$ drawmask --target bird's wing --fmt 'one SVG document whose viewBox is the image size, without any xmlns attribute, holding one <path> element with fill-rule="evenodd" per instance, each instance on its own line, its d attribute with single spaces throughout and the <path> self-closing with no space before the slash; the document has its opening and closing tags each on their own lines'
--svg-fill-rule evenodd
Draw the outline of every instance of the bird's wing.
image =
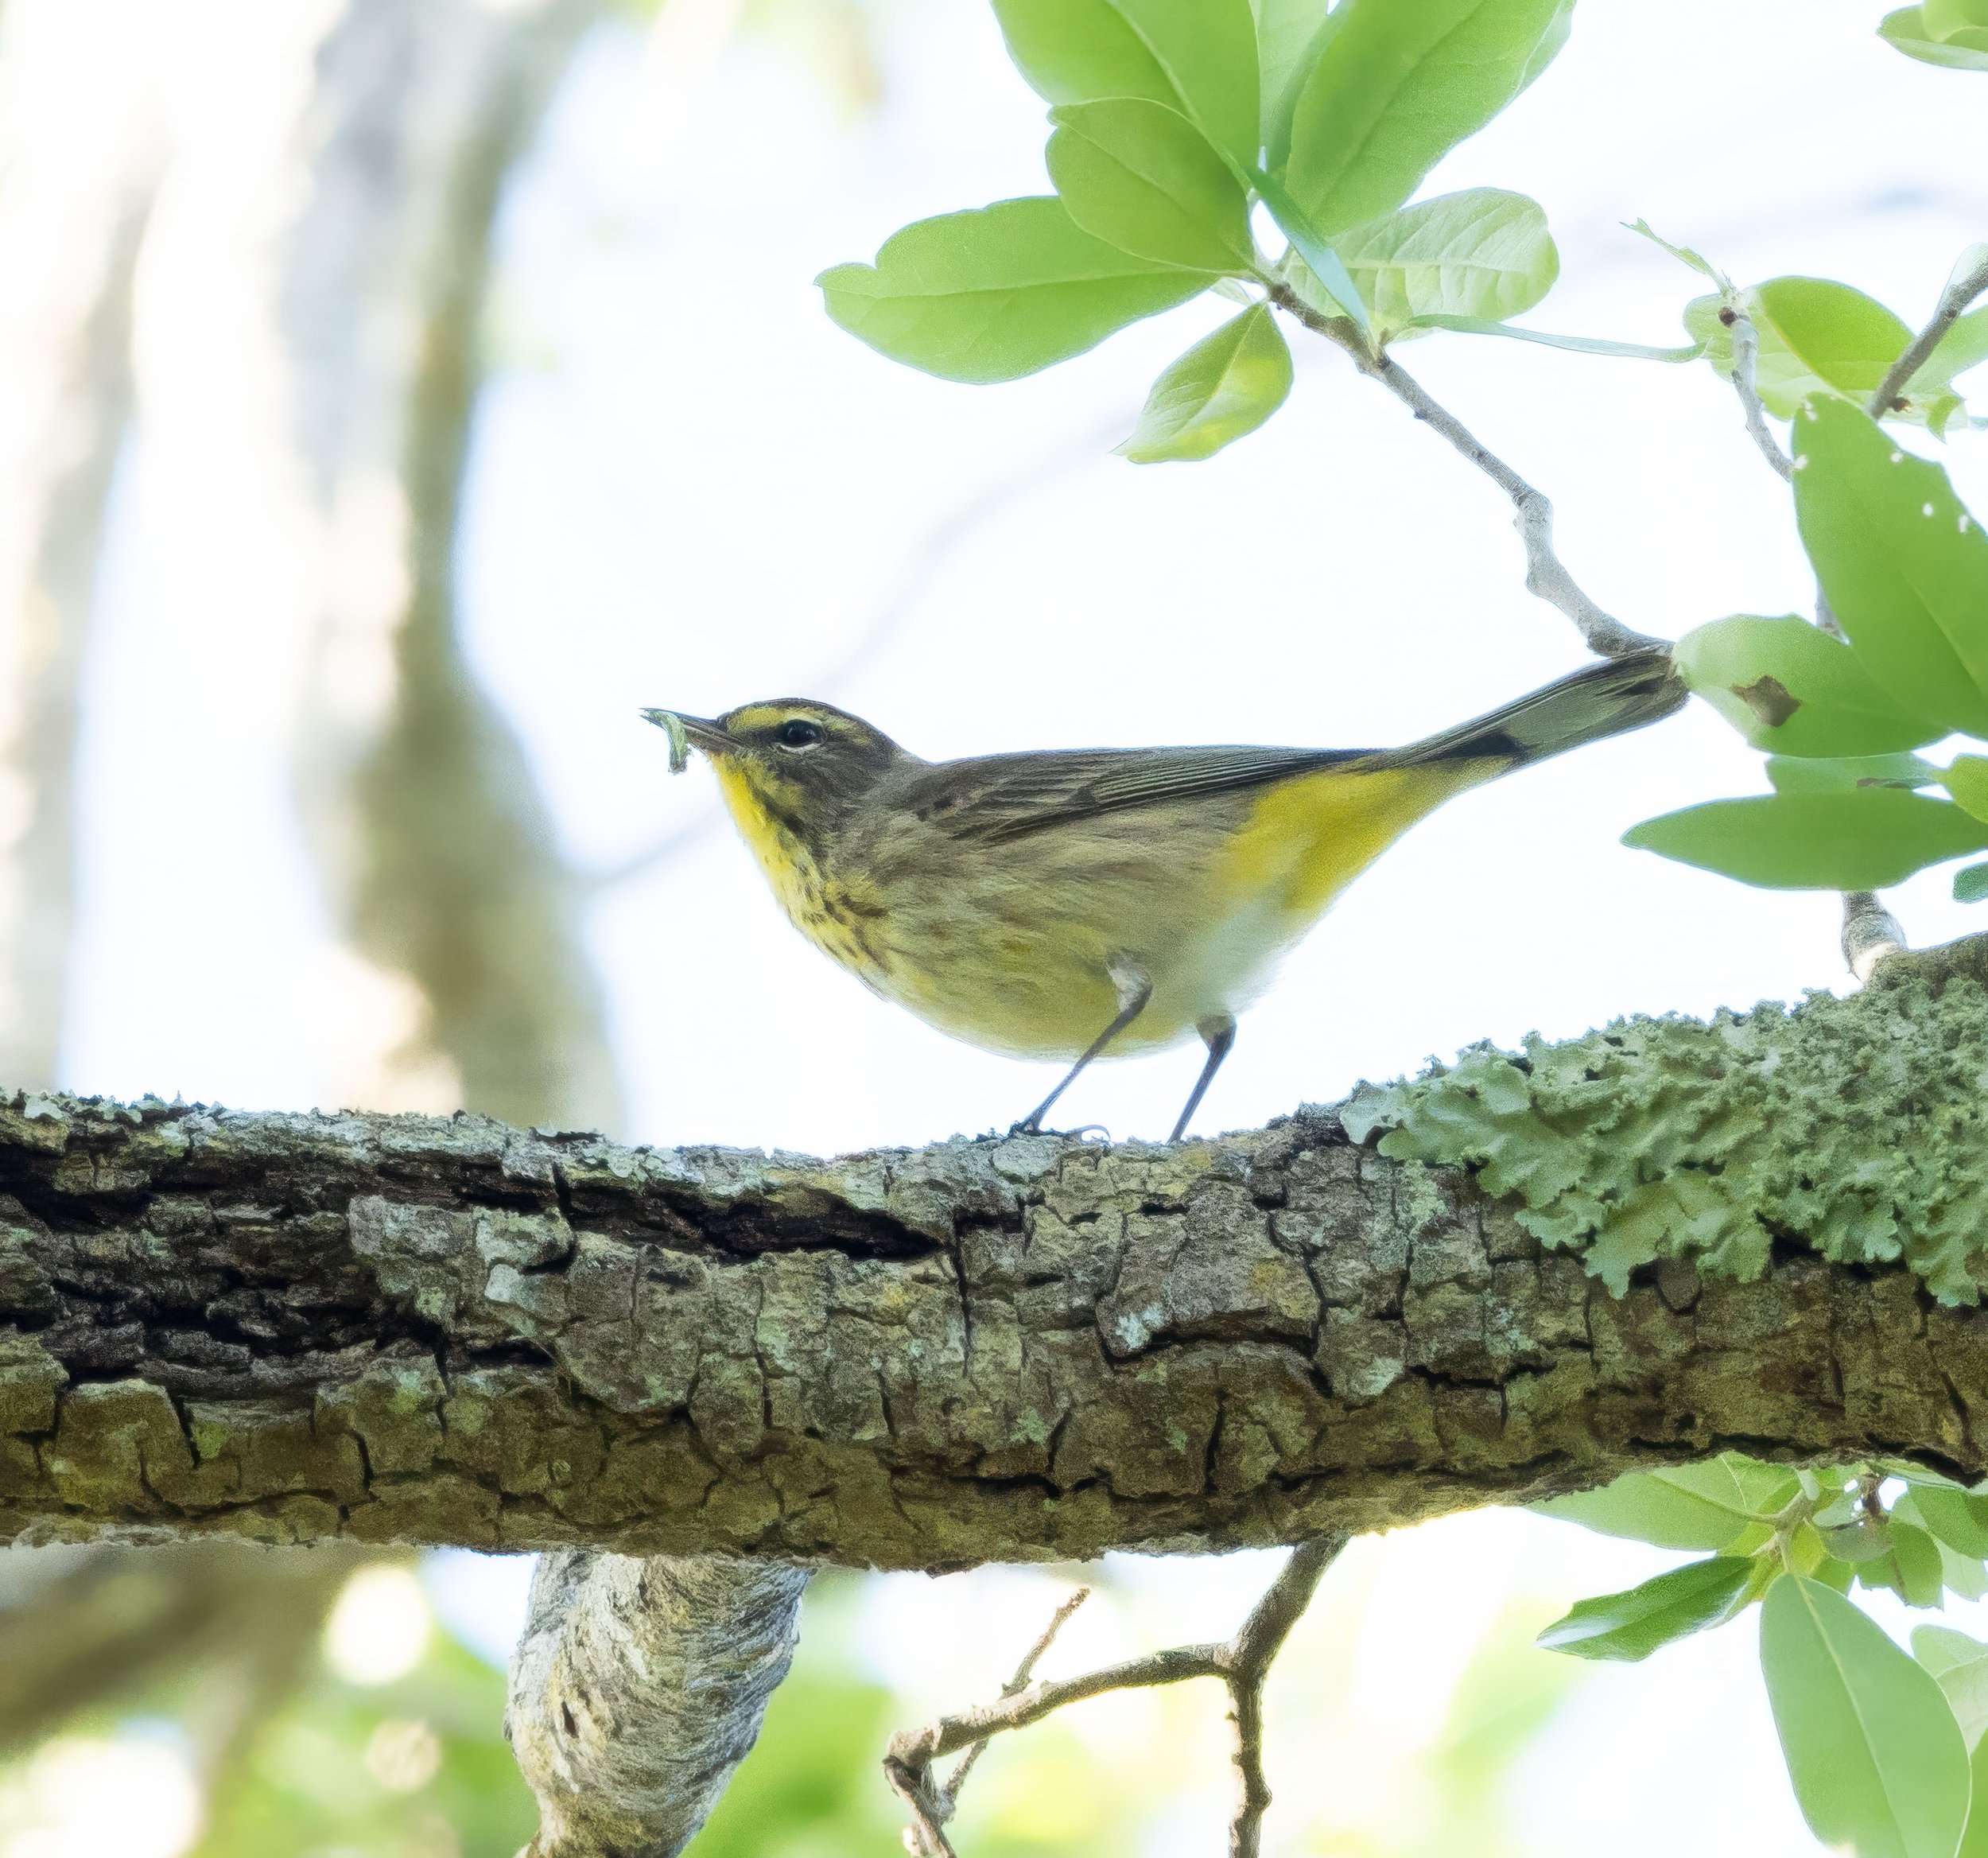
<svg viewBox="0 0 1988 1858">
<path fill-rule="evenodd" d="M 1263 786 L 1335 764 L 1365 759 L 1371 752 L 1298 749 L 1246 746 L 1030 752 L 949 762 L 922 770 L 901 799 L 922 818 L 957 839 L 1007 840 L 1124 809 Z"/>
</svg>

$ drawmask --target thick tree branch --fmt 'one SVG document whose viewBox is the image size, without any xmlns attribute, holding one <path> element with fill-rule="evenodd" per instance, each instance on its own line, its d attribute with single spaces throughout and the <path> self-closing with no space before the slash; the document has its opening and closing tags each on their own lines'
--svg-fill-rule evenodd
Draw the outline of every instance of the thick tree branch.
<svg viewBox="0 0 1988 1858">
<path fill-rule="evenodd" d="M 1528 565 L 1526 588 L 1571 620 L 1592 651 L 1601 655 L 1621 656 L 1663 646 L 1668 643 L 1635 632 L 1599 607 L 1579 586 L 1558 555 L 1552 537 L 1552 505 L 1548 499 L 1480 441 L 1385 352 L 1376 353 L 1348 318 L 1328 317 L 1311 308 L 1288 284 L 1279 281 L 1270 286 L 1269 299 L 1304 325 L 1345 349 L 1361 371 L 1387 387 L 1421 420 L 1492 480 L 1513 503 L 1515 526 L 1525 547 Z"/>
<path fill-rule="evenodd" d="M 1322 1110 L 1215 1141 L 1110 1148 L 1051 1137 L 953 1142 L 824 1162 L 713 1149 L 628 1150 L 592 1137 L 526 1134 L 483 1119 L 263 1115 L 16 1097 L 0 1129 L 0 1532 L 32 1541 L 204 1534 L 689 1553 L 916 1568 L 1294 1541 L 1572 1487 L 1730 1445 L 1789 1458 L 1907 1456 L 1974 1477 L 1988 1467 L 1988 1316 L 1936 1304 L 1885 1246 L 1947 1261 L 1988 1161 L 1978 1077 L 1988 1060 L 1988 938 L 1886 962 L 1871 989 L 1722 1027 L 1643 1021 L 1580 1044 L 1583 1118 L 1503 1135 L 1505 1177 L 1529 1154 L 1570 1181 L 1633 1179 L 1635 1224 L 1689 1207 L 1723 1246 L 1753 1235 L 1758 1281 L 1699 1281 L 1681 1262 L 1638 1269 L 1619 1302 L 1464 1170 L 1385 1160 Z M 1759 1203 L 1714 1199 L 1742 1171 L 1707 1172 L 1742 1137 Z M 1870 1263 L 1835 1265 L 1811 1251 L 1849 1230 Z"/>
<path fill-rule="evenodd" d="M 566 1549 L 545 1555 L 535 1573 L 526 1627 L 511 1668 L 506 1735 L 542 1809 L 541 1829 L 523 1858 L 674 1858 L 697 1831 L 755 1738 L 768 1698 L 788 1669 L 806 1573 L 790 1565 L 692 1557 L 639 1558 Z"/>
</svg>

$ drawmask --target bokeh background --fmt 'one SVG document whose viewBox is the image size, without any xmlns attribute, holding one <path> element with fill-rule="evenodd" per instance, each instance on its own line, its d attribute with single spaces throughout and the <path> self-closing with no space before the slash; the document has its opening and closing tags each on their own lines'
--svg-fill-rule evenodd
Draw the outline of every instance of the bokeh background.
<svg viewBox="0 0 1988 1858">
<path fill-rule="evenodd" d="M 1006 1126 L 1050 1075 L 965 1050 L 880 1005 L 791 935 L 719 817 L 708 771 L 674 780 L 636 709 L 809 694 L 856 709 L 922 754 L 1149 740 L 1384 744 L 1459 720 L 1577 663 L 1571 629 L 1521 589 L 1520 554 L 1497 494 L 1321 344 L 1302 343 L 1292 401 L 1265 430 L 1206 464 L 1136 468 L 1113 457 L 1154 374 L 1219 313 L 1192 305 L 1027 383 L 969 390 L 895 367 L 829 325 L 810 279 L 917 216 L 1043 189 L 1042 114 L 973 0 L 6 0 L 0 6 L 0 1084 L 285 1107 L 472 1108 L 641 1140 L 840 1150 Z M 502 1672 L 530 1572 L 521 1559 L 34 1550 L 0 1558 L 0 1858 L 301 1853 L 509 1858 L 531 1826 L 499 1732 Z M 1575 1596 L 1637 1580 L 1669 1557 L 1526 1516 L 1486 1513 L 1356 1545 L 1334 1571 L 1272 1682 L 1271 1849 L 1282 1854 L 1804 1853 L 1814 1849 L 1788 1796 L 1743 1625 L 1621 1670 L 1538 1653 L 1530 1635 Z M 1988 122 L 1976 80 L 1905 61 L 1875 37 L 1878 0 L 1582 0 L 1569 48 L 1538 86 L 1429 183 L 1521 189 L 1546 204 L 1563 262 L 1539 327 L 1667 344 L 1698 281 L 1619 224 L 1640 216 L 1749 280 L 1789 270 L 1842 278 L 1923 318 L 1959 247 L 1988 232 Z M 1361 882 L 1249 1017 L 1201 1126 L 1244 1126 L 1468 1044 L 1841 986 L 1833 898 L 1757 893 L 1619 848 L 1620 830 L 1654 810 L 1761 786 L 1757 760 L 1701 712 L 1456 802 Z M 1404 359 L 1558 503 L 1563 554 L 1603 604 L 1654 632 L 1811 597 L 1785 500 L 1710 374 L 1446 336 Z M 802 1656 L 698 1858 L 832 1858 L 899 1849 L 877 1759 L 889 1731 L 996 1689 L 1078 1572 L 824 1579 L 810 1600 Z M 1167 1858 L 1217 1850 L 1227 1791 L 1216 1697 L 1186 1690 L 1098 1701 L 990 1753 L 966 1795 L 958 1836 L 971 1854 Z M 1230 1630 L 1272 1562 L 1112 1560 L 1047 1669 Z M 1186 1053 L 1094 1071 L 1066 1109 L 1123 1137 L 1163 1133 L 1199 1056 Z M 1918 943 L 1971 926 L 1930 873 L 1891 900 Z M 1947 454 L 1964 494 L 1988 503 L 1988 448 L 1963 433 Z"/>
</svg>

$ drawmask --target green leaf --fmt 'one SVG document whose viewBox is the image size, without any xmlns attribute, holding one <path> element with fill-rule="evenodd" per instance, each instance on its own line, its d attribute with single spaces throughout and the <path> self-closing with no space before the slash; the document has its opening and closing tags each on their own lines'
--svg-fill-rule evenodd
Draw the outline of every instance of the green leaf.
<svg viewBox="0 0 1988 1858">
<path fill-rule="evenodd" d="M 1625 227 L 1654 243 L 1691 270 L 1717 282 L 1725 282 L 1723 274 L 1707 259 L 1693 248 L 1673 243 L 1657 233 L 1640 216 L 1636 221 L 1623 223 Z"/>
<path fill-rule="evenodd" d="M 1769 280 L 1747 293 L 1757 331 L 1764 338 L 1770 330 L 1777 340 L 1761 340 L 1756 383 L 1765 406 L 1779 418 L 1792 418 L 1803 399 L 1822 387 L 1866 402 L 1912 339 L 1912 332 L 1890 309 L 1861 291 L 1835 281 L 1803 277 L 1783 277 Z"/>
<path fill-rule="evenodd" d="M 1932 37 L 1943 41 L 1957 33 L 1988 27 L 1988 0 L 1924 0 L 1921 10 L 1924 24 Z"/>
<path fill-rule="evenodd" d="M 1803 542 L 1824 593 L 1866 671 L 1904 708 L 1965 733 L 1988 737 L 1988 543 L 1939 465 L 1904 452 L 1860 410 L 1842 401 L 1821 397 L 1807 404 L 1794 426 L 1795 500 Z"/>
<path fill-rule="evenodd" d="M 1284 401 L 1292 382 L 1292 367 L 1288 348 L 1268 307 L 1255 305 L 1198 343 L 1168 367 L 1155 383 L 1134 432 L 1117 450 L 1136 464 L 1203 459 L 1263 424 Z"/>
<path fill-rule="evenodd" d="M 1303 266 L 1291 282 L 1301 296 L 1314 301 L 1320 297 L 1329 311 L 1343 312 L 1365 332 L 1371 328 L 1364 301 L 1335 251 L 1317 232 L 1276 177 L 1268 172 L 1258 172 L 1252 180 L 1275 224 L 1285 233 Z"/>
<path fill-rule="evenodd" d="M 1861 1563 L 1857 1572 L 1859 1583 L 1867 1588 L 1882 1588 L 1895 1592 L 1909 1605 L 1926 1608 L 1942 1604 L 1944 1571 L 1938 1544 L 1927 1530 L 1894 1514 L 1887 1523 L 1890 1545 L 1886 1555 Z"/>
<path fill-rule="evenodd" d="M 1334 247 L 1362 292 L 1376 325 L 1384 332 L 1400 328 L 1418 317 L 1442 315 L 1500 321 L 1534 306 L 1546 293 L 1558 275 L 1559 258 L 1541 207 L 1524 195 L 1481 188 L 1436 197 L 1349 229 L 1337 237 Z"/>
<path fill-rule="evenodd" d="M 1660 1547 L 1717 1551 L 1728 1549 L 1752 1526 L 1772 1518 L 1792 1500 L 1800 1487 L 1794 1475 L 1730 1452 L 1706 1463 L 1625 1475 L 1599 1490 L 1551 1498 L 1532 1506 L 1538 1513 L 1580 1524 L 1598 1533 L 1645 1541 Z"/>
<path fill-rule="evenodd" d="M 1835 758 L 1802 758 L 1770 755 L 1765 767 L 1776 792 L 1796 794 L 1835 791 L 1872 786 L 1916 788 L 1939 783 L 1943 772 L 1918 756 L 1904 753 Z"/>
<path fill-rule="evenodd" d="M 1664 1572 L 1626 1592 L 1583 1600 L 1537 1636 L 1540 1646 L 1589 1658 L 1637 1662 L 1674 1640 L 1727 1622 L 1741 1608 L 1757 1565 L 1751 1557 L 1718 1557 Z"/>
<path fill-rule="evenodd" d="M 1685 363 L 1699 359 L 1704 352 L 1702 344 L 1672 348 L 1593 338 L 1567 336 L 1478 318 L 1431 314 L 1414 318 L 1406 327 L 1415 328 L 1431 328 L 1507 337 L 1573 352 L 1675 363 Z"/>
<path fill-rule="evenodd" d="M 1976 1741 L 1971 1760 L 1971 1801 L 1967 1823 L 1955 1858 L 1988 1858 L 1988 1737 Z"/>
<path fill-rule="evenodd" d="M 1899 52 L 1923 62 L 1954 69 L 1988 70 L 1988 33 L 1978 29 L 1944 42 L 1931 37 L 1926 27 L 1921 7 L 1913 6 L 1885 15 L 1878 29 L 1880 34 Z"/>
<path fill-rule="evenodd" d="M 1780 756 L 1835 757 L 1878 755 L 1918 746 L 1948 733 L 1939 722 L 1903 709 L 1875 682 L 1850 647 L 1796 616 L 1737 615 L 1698 626 L 1679 640 L 1672 654 L 1680 676 L 1753 746 Z"/>
<path fill-rule="evenodd" d="M 950 379 L 980 383 L 1018 378 L 1082 352 L 1128 323 L 1174 306 L 1206 288 L 1214 278 L 1143 260 L 1094 238 L 1074 224 L 1059 199 L 1048 196 L 1012 200 L 915 223 L 887 239 L 873 266 L 848 263 L 818 277 L 829 314 L 840 325 L 887 356 Z"/>
<path fill-rule="evenodd" d="M 1947 391 L 1955 377 L 1988 360 L 1988 307 L 1967 313 L 1957 319 L 1947 333 L 1908 383 L 1906 392 L 1913 399 L 1935 398 Z"/>
<path fill-rule="evenodd" d="M 1971 904 L 1988 897 L 1988 862 L 1967 867 L 1956 873 L 1953 880 L 1952 893 L 1955 901 Z"/>
<path fill-rule="evenodd" d="M 1246 194 L 1209 142 L 1185 117 L 1163 105 L 1135 98 L 1058 107 L 1050 114 L 1055 127 L 1045 157 L 1050 176 L 1072 220 L 1083 230 L 1123 251 L 1155 262 L 1202 271 L 1250 275 L 1256 270 Z"/>
<path fill-rule="evenodd" d="M 1988 1498 L 1975 1497 L 1960 1489 L 1921 1484 L 1915 1486 L 1897 1506 L 1901 1510 L 1909 1502 L 1916 1520 L 1958 1553 L 1978 1561 L 1988 1557 Z"/>
<path fill-rule="evenodd" d="M 1914 1656 L 1939 1685 L 1970 1748 L 1978 1746 L 1988 1724 L 1988 1648 L 1962 1632 L 1943 1627 L 1922 1626 L 1915 1630 L 1911 1638 Z"/>
<path fill-rule="evenodd" d="M 1988 1660 L 1988 1646 L 1955 1628 L 1941 1625 L 1924 1624 L 1913 1629 L 1911 1642 L 1914 1656 L 1936 1679 L 1950 1669 L 1978 1660 Z"/>
<path fill-rule="evenodd" d="M 1943 1543 L 1940 1545 L 1944 1583 L 1948 1590 L 1966 1600 L 1978 1600 L 1988 1596 L 1988 1568 L 1981 1559 L 1963 1557 Z"/>
<path fill-rule="evenodd" d="M 1138 98 L 1162 103 L 1184 115 L 1242 169 L 1254 168 L 1260 142 L 1256 25 L 1248 0 L 993 0 L 1011 59 L 1031 86 L 1053 105 L 1068 105 L 1114 98 Z"/>
<path fill-rule="evenodd" d="M 1827 1846 L 1848 1848 L 1863 1858 L 1952 1858 L 1967 1817 L 1971 1783 L 1966 1745 L 1937 1683 L 1858 1608 L 1818 1582 L 1792 1577 L 1776 1582 L 1762 1604 L 1761 1642 L 1763 1673 L 1796 1798 L 1811 1832 Z"/>
<path fill-rule="evenodd" d="M 1285 180 L 1302 211 L 1326 239 L 1404 204 L 1442 155 L 1487 124 L 1540 75 L 1566 40 L 1573 0 L 1342 0 L 1340 21 L 1325 42 L 1295 102 Z"/>
<path fill-rule="evenodd" d="M 1857 1566 L 1882 1561 L 1892 1554 L 1893 1538 L 1889 1519 L 1873 1519 L 1859 1514 L 1854 1521 L 1836 1526 L 1820 1526 L 1819 1531 L 1827 1551 L 1834 1559 Z"/>
<path fill-rule="evenodd" d="M 1928 866 L 1988 847 L 1988 827 L 1954 805 L 1892 788 L 1873 787 L 1830 793 L 1787 794 L 1711 802 L 1646 820 L 1625 834 L 1621 842 L 1764 888 L 1882 889 Z"/>
<path fill-rule="evenodd" d="M 1738 293 L 1756 336 L 1755 387 L 1769 414 L 1791 419 L 1805 399 L 1820 392 L 1839 393 L 1866 401 L 1911 339 L 1911 333 L 1893 313 L 1864 293 L 1831 280 L 1786 276 Z M 1684 309 L 1685 328 L 1703 343 L 1706 360 L 1721 376 L 1730 376 L 1734 365 L 1731 326 L 1723 319 L 1727 301 L 1722 293 L 1695 298 Z"/>
<path fill-rule="evenodd" d="M 1941 778 L 1943 785 L 1952 799 L 1977 819 L 1988 820 L 1988 758 L 1973 755 L 1956 756 Z"/>
<path fill-rule="evenodd" d="M 1283 169 L 1288 154 L 1291 111 L 1300 87 L 1322 52 L 1326 41 L 1345 15 L 1327 10 L 1330 0 L 1256 0 L 1256 33 L 1259 56 L 1262 140 L 1267 165 L 1274 171 Z"/>
</svg>

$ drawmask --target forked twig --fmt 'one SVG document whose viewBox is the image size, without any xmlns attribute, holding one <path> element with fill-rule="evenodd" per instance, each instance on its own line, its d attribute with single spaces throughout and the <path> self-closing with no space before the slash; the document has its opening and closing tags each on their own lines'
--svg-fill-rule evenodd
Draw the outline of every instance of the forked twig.
<svg viewBox="0 0 1988 1858">
<path fill-rule="evenodd" d="M 1065 1599 L 1018 1666 L 1012 1678 L 1003 1688 L 1003 1697 L 1015 1696 L 1027 1687 L 1041 1658 L 1046 1654 L 1066 1623 L 1089 1597 L 1093 1589 L 1080 1586 Z M 969 1746 L 949 1777 L 934 1794 L 942 1821 L 949 1820 L 957 1807 L 957 1798 L 963 1785 L 988 1744 L 985 1738 Z"/>
<path fill-rule="evenodd" d="M 1723 292 L 1726 300 L 1719 315 L 1731 332 L 1734 364 L 1730 377 L 1742 406 L 1747 430 L 1770 467 L 1785 481 L 1792 481 L 1794 465 L 1767 425 L 1765 409 L 1757 387 L 1758 346 L 1757 331 L 1738 293 L 1726 284 Z"/>
<path fill-rule="evenodd" d="M 1258 1858 L 1262 1817 L 1271 1798 L 1262 1766 L 1262 1692 L 1271 1665 L 1308 1603 L 1322 1575 L 1349 1538 L 1335 1533 L 1299 1545 L 1234 1636 L 1226 1642 L 1167 1648 L 1072 1678 L 1030 1683 L 1033 1665 L 1089 1590 L 1081 1590 L 1064 1604 L 999 1699 L 893 1737 L 883 1762 L 886 1777 L 912 1813 L 904 1842 L 914 1858 L 958 1858 L 944 1829 L 967 1771 L 993 1735 L 1028 1727 L 1065 1706 L 1120 1689 L 1155 1687 L 1202 1677 L 1220 1679 L 1229 1692 L 1239 1798 L 1229 1825 L 1229 1858 Z M 963 1749 L 967 1755 L 944 1786 L 934 1784 L 933 1763 Z"/>
</svg>

